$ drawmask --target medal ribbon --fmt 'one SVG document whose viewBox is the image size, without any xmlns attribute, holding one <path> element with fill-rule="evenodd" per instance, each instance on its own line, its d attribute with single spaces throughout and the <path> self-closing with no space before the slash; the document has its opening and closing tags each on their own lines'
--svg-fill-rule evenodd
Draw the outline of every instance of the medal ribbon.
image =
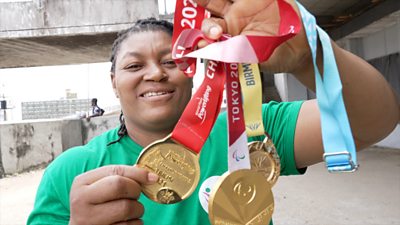
<svg viewBox="0 0 400 225">
<path fill-rule="evenodd" d="M 181 117 L 175 127 L 172 133 L 171 138 L 195 152 L 199 153 L 210 132 L 219 112 L 223 93 L 223 88 L 225 80 L 223 66 L 214 61 L 208 61 L 205 77 L 203 82 L 186 107 Z M 174 30 L 172 39 L 173 49 L 173 55 L 178 55 L 183 54 L 187 51 L 191 51 L 196 47 L 197 43 L 200 39 L 198 34 L 184 37 L 186 41 L 191 47 L 183 50 L 179 47 L 175 47 L 177 38 L 184 30 L 199 29 L 202 21 L 208 14 L 204 8 L 199 6 L 192 0 L 178 0 L 176 4 L 174 22 Z M 185 59 L 185 61 L 181 61 L 177 63 L 181 70 L 185 70 L 185 74 L 189 77 L 193 77 L 196 70 L 196 59 Z M 185 68 L 179 66 L 186 62 Z"/>
<path fill-rule="evenodd" d="M 175 27 L 173 37 L 173 50 L 172 54 L 175 61 L 180 69 L 185 71 L 185 74 L 190 77 L 194 75 L 196 66 L 196 58 L 211 59 L 215 58 L 216 61 L 227 62 L 257 62 L 267 60 L 277 46 L 298 33 L 301 28 L 301 24 L 297 14 L 291 6 L 283 0 L 277 0 L 281 19 L 278 34 L 275 36 L 246 36 L 242 35 L 230 38 L 222 37 L 220 41 L 210 44 L 205 48 L 199 50 L 195 50 L 197 43 L 202 39 L 206 39 L 209 43 L 213 41 L 207 40 L 199 29 L 201 21 L 207 16 L 207 12 L 191 0 L 177 1 L 174 21 Z M 174 129 L 172 137 L 178 141 L 196 152 L 199 152 L 209 133 L 205 134 L 202 130 L 209 131 L 208 127 L 203 126 L 202 122 L 197 122 L 198 126 L 193 126 L 189 122 L 189 118 L 183 115 L 177 125 L 181 133 L 180 138 L 177 129 Z M 187 130 L 192 134 L 198 134 L 202 133 L 204 135 L 193 135 L 193 140 L 187 141 Z M 184 113 L 188 112 L 193 100 L 190 101 Z M 209 109 L 212 114 L 219 111 L 219 109 Z M 200 141 L 201 145 L 194 144 L 196 139 Z M 211 128 L 216 118 L 211 118 L 211 124 Z M 222 101 L 218 97 L 217 101 Z M 213 93 L 221 91 L 217 90 Z"/>
<path fill-rule="evenodd" d="M 200 29 L 202 22 L 204 18 L 209 17 L 209 13 L 204 8 L 200 6 L 193 0 L 177 0 L 176 3 L 174 18 L 174 28 L 173 32 L 172 41 L 173 49 L 178 50 L 180 54 L 184 54 L 184 49 L 175 47 L 176 41 L 179 36 L 182 32 L 182 31 L 187 30 Z M 183 70 L 188 77 L 194 77 L 196 70 L 196 59 L 190 58 L 192 59 L 186 59 L 183 61 L 176 61 L 178 66 L 183 63 L 185 65 Z M 190 51 L 196 47 L 197 41 L 195 45 L 190 46 Z M 186 39 L 187 37 L 183 38 Z M 179 67 L 182 68 L 182 66 Z"/>
<path fill-rule="evenodd" d="M 246 127 L 246 132 L 249 137 L 264 135 L 264 128 L 262 118 L 262 91 L 261 76 L 258 64 L 248 64 L 244 63 L 239 65 L 239 76 L 241 87 L 243 99 L 243 105 L 244 115 Z"/>
<path fill-rule="evenodd" d="M 309 44 L 311 49 L 314 67 L 316 83 L 316 91 L 317 99 L 320 111 L 322 135 L 324 150 L 324 158 L 329 172 L 351 172 L 357 169 L 356 151 L 354 142 L 342 95 L 342 86 L 330 39 L 328 35 L 320 28 L 316 24 L 316 20 L 301 4 L 297 3 L 300 9 Z M 320 73 L 316 62 L 317 42 L 317 30 L 322 45 L 323 55 L 323 67 L 324 69 L 323 80 Z"/>
<path fill-rule="evenodd" d="M 241 169 L 251 169 L 249 153 L 247 145 L 247 139 L 245 127 L 245 123 L 243 114 L 241 90 L 240 86 L 238 68 L 238 64 L 234 63 L 225 63 L 226 75 L 226 82 L 227 104 L 228 128 L 229 139 L 228 158 L 228 170 L 231 172 Z"/>
<path fill-rule="evenodd" d="M 172 138 L 197 153 L 199 153 L 211 130 L 219 113 L 221 103 L 223 94 L 223 88 L 225 81 L 223 64 L 210 60 L 207 63 L 207 67 L 205 77 L 203 82 L 186 107 L 181 117 L 175 127 L 172 133 Z"/>
<path fill-rule="evenodd" d="M 179 37 L 174 41 L 173 50 L 173 57 L 181 70 L 186 70 L 192 68 L 196 61 L 194 58 L 213 59 L 220 62 L 227 62 L 224 64 L 227 77 L 228 118 L 229 145 L 228 154 L 228 171 L 233 171 L 244 168 L 249 169 L 251 168 L 243 115 L 240 90 L 240 82 L 238 78 L 237 64 L 232 64 L 228 62 L 234 62 L 240 63 L 244 62 L 251 63 L 256 63 L 267 60 L 277 46 L 298 33 L 302 26 L 299 18 L 297 14 L 291 6 L 283 0 L 277 0 L 280 14 L 280 24 L 278 34 L 272 37 L 258 36 L 246 36 L 242 35 L 231 38 L 224 37 L 218 42 L 210 44 L 205 48 L 198 50 L 195 49 L 197 42 L 202 39 L 206 39 L 209 43 L 213 42 L 204 37 L 200 30 L 192 29 L 179 31 Z M 193 74 L 186 73 L 189 77 Z"/>
<path fill-rule="evenodd" d="M 290 4 L 287 3 L 283 0 L 277 0 L 280 16 L 280 23 L 278 33 L 276 36 L 264 36 L 242 35 L 235 36 L 224 41 L 221 41 L 210 44 L 203 48 L 189 53 L 185 53 L 178 55 L 174 55 L 172 56 L 178 59 L 183 57 L 208 59 L 218 61 L 232 63 L 256 63 L 266 61 L 277 47 L 284 42 L 298 33 L 302 27 L 300 20 L 297 14 Z M 192 46 L 184 45 L 186 44 L 184 38 L 191 35 L 185 34 L 181 34 L 177 39 L 174 48 L 176 48 L 183 53 L 185 49 L 193 50 Z M 193 61 L 186 59 L 181 67 L 187 68 Z M 186 32 L 196 32 L 191 29 Z"/>
</svg>

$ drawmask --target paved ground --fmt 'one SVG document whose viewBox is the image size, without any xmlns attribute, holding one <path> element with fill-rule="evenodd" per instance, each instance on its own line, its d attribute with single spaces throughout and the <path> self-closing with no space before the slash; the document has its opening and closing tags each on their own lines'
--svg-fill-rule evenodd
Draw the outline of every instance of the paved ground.
<svg viewBox="0 0 400 225">
<path fill-rule="evenodd" d="M 351 174 L 329 174 L 322 163 L 309 168 L 307 174 L 302 176 L 280 177 L 273 190 L 275 198 L 276 208 L 274 214 L 274 225 L 379 225 L 400 225 L 400 150 L 371 148 L 358 154 L 358 160 L 361 166 L 358 172 Z M 0 179 L 0 225 L 16 225 L 25 224 L 27 216 L 32 208 L 35 192 L 44 170 L 35 171 L 11 177 Z"/>
<path fill-rule="evenodd" d="M 275 224 L 316 225 L 400 225 L 400 150 L 372 148 L 357 154 L 360 167 L 356 173 L 348 174 L 328 174 L 323 163 L 310 167 L 305 176 L 280 177 L 274 190 L 276 203 L 276 210 L 274 214 Z"/>
<path fill-rule="evenodd" d="M 32 209 L 37 188 L 39 184 L 41 177 L 43 173 L 43 170 L 37 170 L 15 176 L 0 179 L 0 225 L 19 225 L 26 224 L 26 220 L 29 213 Z"/>
</svg>

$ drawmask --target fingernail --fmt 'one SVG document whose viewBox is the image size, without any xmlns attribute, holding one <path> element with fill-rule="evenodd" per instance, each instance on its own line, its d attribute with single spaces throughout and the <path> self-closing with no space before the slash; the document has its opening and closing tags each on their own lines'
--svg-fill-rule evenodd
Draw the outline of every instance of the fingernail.
<svg viewBox="0 0 400 225">
<path fill-rule="evenodd" d="M 148 175 L 148 181 L 152 182 L 156 182 L 158 180 L 159 176 L 157 174 L 149 172 Z"/>
<path fill-rule="evenodd" d="M 218 27 L 214 26 L 210 28 L 209 33 L 210 31 L 210 36 L 217 37 L 219 35 L 220 31 Z"/>
</svg>

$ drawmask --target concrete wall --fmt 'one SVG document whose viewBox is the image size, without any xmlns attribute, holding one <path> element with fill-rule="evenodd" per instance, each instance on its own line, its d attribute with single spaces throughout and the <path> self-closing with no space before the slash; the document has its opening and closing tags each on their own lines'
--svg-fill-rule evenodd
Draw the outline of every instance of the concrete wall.
<svg viewBox="0 0 400 225">
<path fill-rule="evenodd" d="M 0 178 L 7 174 L 12 174 L 28 170 L 35 167 L 47 164 L 64 151 L 72 147 L 84 144 L 94 137 L 105 131 L 115 127 L 119 124 L 118 115 L 105 116 L 92 118 L 89 122 L 85 120 L 74 119 L 70 120 L 48 120 L 27 122 L 15 123 L 6 123 L 0 125 Z"/>
<path fill-rule="evenodd" d="M 368 60 L 384 56 L 389 55 L 393 53 L 400 52 L 400 20 L 399 22 L 389 27 L 388 27 L 381 31 L 367 37 L 361 39 L 364 50 L 364 59 Z"/>
<path fill-rule="evenodd" d="M 296 79 L 293 75 L 285 73 L 281 73 L 279 74 L 275 74 L 274 76 L 275 82 L 275 86 L 276 86 L 282 101 L 290 101 L 303 100 L 307 100 L 308 98 L 308 93 L 307 88 Z"/>
<path fill-rule="evenodd" d="M 89 141 L 94 137 L 108 130 L 116 127 L 120 124 L 119 120 L 119 116 L 115 115 L 108 115 L 110 116 L 95 117 L 90 120 L 90 122 L 86 121 L 87 120 L 82 120 L 82 143 L 85 144 Z"/>
<path fill-rule="evenodd" d="M 346 49 L 364 59 L 369 60 L 389 55 L 395 53 L 400 52 L 400 20 L 399 22 L 394 23 L 379 31 L 364 37 L 349 38 L 345 38 L 337 41 L 338 45 Z"/>
<path fill-rule="evenodd" d="M 9 174 L 26 170 L 32 167 L 52 161 L 54 158 L 62 152 L 62 148 L 61 121 L 45 121 L 43 122 L 32 122 L 13 124 L 7 124 L 1 125 L 0 131 L 1 145 L 0 147 L 1 151 L 1 159 L 4 173 Z"/>
<path fill-rule="evenodd" d="M 158 0 L 64 0 L 31 0 L 33 1 L 15 2 L 0 2 L 0 38 L 48 36 L 87 33 L 107 32 L 116 31 L 125 28 L 134 21 L 140 18 L 151 16 L 158 17 Z"/>
</svg>

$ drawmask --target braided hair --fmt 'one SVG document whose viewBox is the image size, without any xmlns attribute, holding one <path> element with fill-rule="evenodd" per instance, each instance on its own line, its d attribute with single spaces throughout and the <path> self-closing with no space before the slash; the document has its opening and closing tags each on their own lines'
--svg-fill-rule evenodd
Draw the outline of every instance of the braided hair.
<svg viewBox="0 0 400 225">
<path fill-rule="evenodd" d="M 127 29 L 123 30 L 118 33 L 117 37 L 112 46 L 110 61 L 112 63 L 111 68 L 111 72 L 114 73 L 115 71 L 115 66 L 117 58 L 120 48 L 121 44 L 129 37 L 133 34 L 142 32 L 151 31 L 162 31 L 172 36 L 173 32 L 173 24 L 165 20 L 159 20 L 155 18 L 151 17 L 151 18 L 137 20 L 135 24 L 131 27 Z M 119 142 L 127 133 L 123 112 L 122 110 L 119 118 L 120 122 L 120 127 L 118 133 L 119 138 L 115 141 L 110 142 L 107 146 Z"/>
<path fill-rule="evenodd" d="M 131 34 L 148 31 L 163 31 L 172 36 L 173 30 L 173 24 L 165 20 L 158 20 L 152 17 L 150 18 L 137 20 L 135 24 L 131 27 L 125 30 L 120 31 L 117 36 L 117 38 L 114 42 L 112 47 L 112 51 L 110 59 L 111 63 L 112 63 L 111 68 L 111 72 L 115 72 L 116 56 L 118 55 L 120 48 L 121 43 L 123 43 Z"/>
</svg>

